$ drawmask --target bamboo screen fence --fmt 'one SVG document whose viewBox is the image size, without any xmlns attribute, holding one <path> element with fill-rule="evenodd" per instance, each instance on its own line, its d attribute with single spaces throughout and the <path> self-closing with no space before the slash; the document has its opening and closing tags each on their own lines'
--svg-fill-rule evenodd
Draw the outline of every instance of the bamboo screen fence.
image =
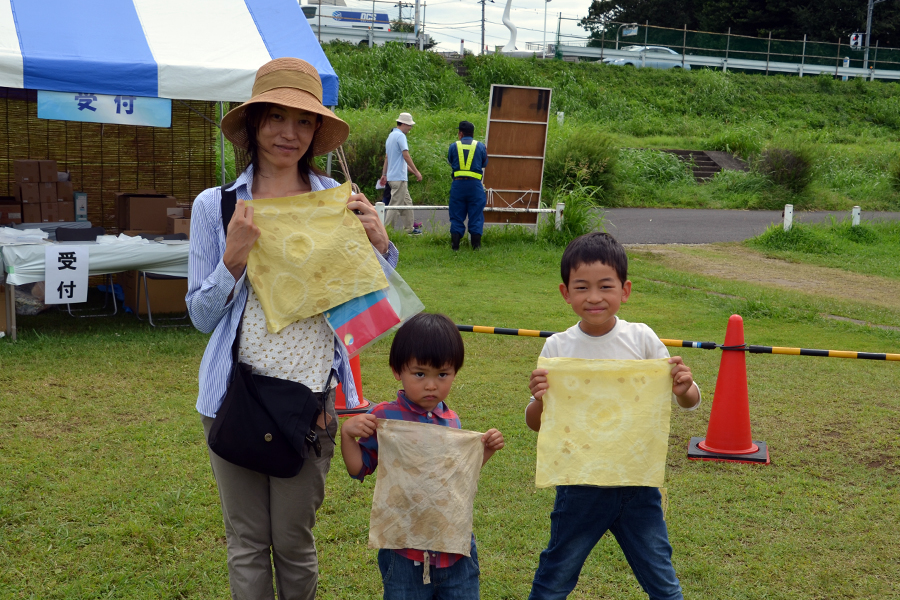
<svg viewBox="0 0 900 600">
<path fill-rule="evenodd" d="M 203 101 L 172 101 L 172 126 L 168 128 L 85 123 L 38 119 L 36 91 L 0 88 L 0 188 L 0 195 L 15 195 L 14 161 L 18 159 L 52 159 L 58 162 L 60 171 L 70 171 L 75 191 L 86 191 L 88 200 L 88 221 L 116 232 L 117 218 L 114 193 L 118 191 L 152 190 L 174 196 L 181 202 L 191 202 L 200 191 L 217 184 L 216 163 L 216 103 Z"/>
</svg>

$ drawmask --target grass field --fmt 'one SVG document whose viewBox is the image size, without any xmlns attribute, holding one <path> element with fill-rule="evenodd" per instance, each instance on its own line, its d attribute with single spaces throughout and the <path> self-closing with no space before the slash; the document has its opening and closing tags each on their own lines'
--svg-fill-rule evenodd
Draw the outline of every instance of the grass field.
<svg viewBox="0 0 900 600">
<path fill-rule="evenodd" d="M 0 598 L 224 598 L 228 590 L 221 514 L 196 411 L 196 372 L 207 337 L 191 329 L 152 330 L 130 317 L 80 321 L 56 313 L 20 318 L 20 341 L 0 345 Z M 718 367 L 719 351 L 683 350 L 705 397 L 698 412 L 673 412 L 667 475 L 670 503 L 668 519 L 675 566 L 688 598 L 753 599 L 900 598 L 900 412 L 898 363 L 764 355 L 747 356 L 753 438 L 768 442 L 773 462 L 769 467 L 687 461 L 688 438 L 705 435 Z M 469 429 L 500 428 L 508 444 L 483 470 L 475 507 L 475 527 L 481 561 L 483 598 L 525 598 L 547 531 L 554 492 L 533 488 L 536 435 L 524 426 L 527 379 L 542 345 L 538 339 L 465 334 L 467 356 L 449 401 Z M 900 332 L 823 319 L 821 313 L 882 314 L 891 324 L 900 321 L 900 305 L 874 307 L 848 289 L 842 302 L 800 291 L 777 290 L 670 268 L 662 258 L 649 252 L 632 251 L 630 276 L 636 290 L 620 316 L 648 323 L 663 338 L 722 341 L 728 316 L 743 314 L 747 343 L 885 352 L 900 351 Z M 483 252 L 450 254 L 442 237 L 401 238 L 401 272 L 430 310 L 448 313 L 457 323 L 560 330 L 575 322 L 557 290 L 560 248 L 543 243 L 493 238 L 487 233 Z M 335 459 L 316 530 L 321 564 L 320 598 L 369 599 L 381 595 L 375 552 L 365 548 L 373 481 L 354 482 Z M 643 598 L 614 539 L 604 538 L 589 559 L 573 598 Z M 391 399 L 397 386 L 386 365 L 388 340 L 363 353 L 364 394 L 374 402 Z"/>
<path fill-rule="evenodd" d="M 900 147 L 896 142 L 900 124 L 897 83 L 836 80 L 830 76 L 804 77 L 745 74 L 701 69 L 685 72 L 622 68 L 591 63 L 532 60 L 495 55 L 466 57 L 462 76 L 439 56 L 391 45 L 370 49 L 330 43 L 324 48 L 341 81 L 338 114 L 352 126 L 347 146 L 353 176 L 366 193 L 374 198 L 374 183 L 380 173 L 383 144 L 399 111 L 412 112 L 417 124 L 409 138 L 410 152 L 425 180 L 410 184 L 410 194 L 417 204 L 446 204 L 450 182 L 446 160 L 447 146 L 456 139 L 456 124 L 464 118 L 476 124 L 476 137 L 484 136 L 491 84 L 552 87 L 545 186 L 551 194 L 557 190 L 546 173 L 559 169 L 557 147 L 564 146 L 589 163 L 597 160 L 595 140 L 602 140 L 618 153 L 618 167 L 603 182 L 602 205 L 774 209 L 791 202 L 798 210 L 848 209 L 857 204 L 865 210 L 897 210 L 900 206 Z M 811 181 L 806 189 L 792 192 L 759 173 L 732 172 L 700 186 L 681 169 L 672 169 L 658 149 L 730 150 L 753 163 L 767 149 L 803 150 L 811 161 Z M 584 143 L 572 144 L 574 134 L 579 132 Z M 558 111 L 565 114 L 562 126 L 554 117 Z"/>
</svg>

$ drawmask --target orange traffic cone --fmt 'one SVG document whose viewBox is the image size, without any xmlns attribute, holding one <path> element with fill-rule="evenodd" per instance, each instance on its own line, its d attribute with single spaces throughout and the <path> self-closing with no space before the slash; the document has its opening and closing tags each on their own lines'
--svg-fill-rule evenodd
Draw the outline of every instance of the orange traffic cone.
<svg viewBox="0 0 900 600">
<path fill-rule="evenodd" d="M 729 320 L 715 390 L 708 429 L 706 438 L 692 437 L 689 444 L 688 459 L 770 464 L 766 442 L 752 440 L 751 434 L 746 366 L 746 350 L 729 348 L 744 348 L 743 319 L 738 315 L 732 315 Z"/>
<path fill-rule="evenodd" d="M 368 411 L 369 403 L 363 396 L 361 380 L 361 372 L 359 355 L 358 354 L 349 360 L 354 380 L 355 387 L 360 404 L 355 408 L 346 408 L 346 398 L 343 392 L 342 385 L 339 383 L 336 390 L 335 403 L 336 414 L 340 417 L 365 413 Z"/>
</svg>

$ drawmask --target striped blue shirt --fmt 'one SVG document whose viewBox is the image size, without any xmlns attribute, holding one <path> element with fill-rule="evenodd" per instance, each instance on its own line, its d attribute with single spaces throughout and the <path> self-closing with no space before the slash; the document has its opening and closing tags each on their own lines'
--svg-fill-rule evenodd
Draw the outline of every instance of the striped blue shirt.
<svg viewBox="0 0 900 600">
<path fill-rule="evenodd" d="M 199 393 L 195 409 L 203 415 L 214 418 L 226 391 L 232 366 L 232 347 L 248 296 L 248 291 L 244 283 L 246 272 L 236 281 L 223 262 L 226 241 L 221 212 L 221 189 L 215 186 L 199 194 L 193 204 L 191 222 L 187 307 L 194 326 L 201 331 L 212 334 L 202 358 L 199 373 Z M 333 365 L 346 397 L 347 407 L 352 408 L 359 404 L 346 350 L 343 344 L 335 337 Z M 228 190 L 236 190 L 238 199 L 252 200 L 253 167 L 249 165 Z M 338 186 L 337 181 L 311 173 L 309 177 L 312 191 L 319 191 Z M 398 262 L 399 254 L 395 246 L 391 244 L 385 257 L 388 264 L 395 268 Z"/>
</svg>

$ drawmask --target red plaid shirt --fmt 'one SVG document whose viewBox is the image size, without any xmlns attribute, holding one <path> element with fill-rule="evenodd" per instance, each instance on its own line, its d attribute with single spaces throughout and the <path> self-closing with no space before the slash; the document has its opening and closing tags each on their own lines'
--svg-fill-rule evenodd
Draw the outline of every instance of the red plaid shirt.
<svg viewBox="0 0 900 600">
<path fill-rule="evenodd" d="M 408 400 L 401 389 L 396 401 L 380 403 L 372 408 L 369 412 L 379 418 L 434 424 L 460 429 L 461 425 L 458 415 L 443 402 L 432 411 L 428 411 Z M 367 438 L 360 438 L 359 443 L 362 451 L 363 467 L 355 478 L 362 481 L 366 475 L 372 474 L 378 466 L 378 449 L 377 434 Z M 464 555 L 459 554 L 436 552 L 429 551 L 430 559 L 430 564 L 436 568 L 443 568 L 451 566 Z M 424 551 L 415 549 L 394 549 L 398 554 L 413 561 L 424 562 Z"/>
</svg>

